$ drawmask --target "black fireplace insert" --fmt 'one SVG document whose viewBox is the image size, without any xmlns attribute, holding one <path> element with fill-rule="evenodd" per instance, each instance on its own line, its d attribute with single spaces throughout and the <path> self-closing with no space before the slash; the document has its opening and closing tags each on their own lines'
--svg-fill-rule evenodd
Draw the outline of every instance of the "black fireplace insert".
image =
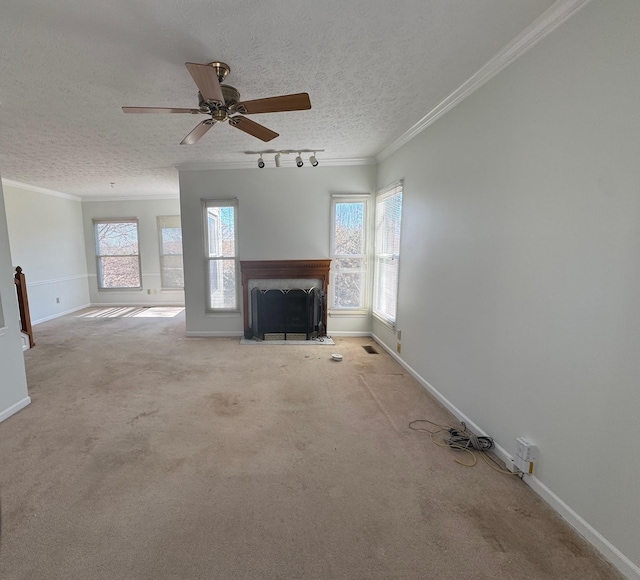
<svg viewBox="0 0 640 580">
<path fill-rule="evenodd" d="M 251 291 L 251 335 L 246 338 L 258 338 L 264 340 L 308 340 L 320 335 L 322 299 L 320 290 L 316 288 L 306 289 L 275 289 L 263 290 L 254 287 Z"/>
</svg>

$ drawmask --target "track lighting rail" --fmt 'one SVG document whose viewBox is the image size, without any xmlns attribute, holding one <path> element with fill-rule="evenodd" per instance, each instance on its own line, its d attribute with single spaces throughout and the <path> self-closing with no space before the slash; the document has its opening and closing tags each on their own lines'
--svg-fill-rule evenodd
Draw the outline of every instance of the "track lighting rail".
<svg viewBox="0 0 640 580">
<path fill-rule="evenodd" d="M 322 149 L 285 149 L 281 150 L 269 149 L 268 150 L 256 151 L 245 151 L 244 153 L 248 155 L 258 155 L 257 165 L 261 169 L 265 167 L 264 155 L 274 154 L 274 161 L 275 167 L 281 167 L 282 163 L 281 158 L 282 155 L 297 154 L 295 161 L 298 168 L 303 167 L 304 163 L 302 157 L 302 153 L 312 153 L 309 157 L 309 163 L 314 167 L 318 166 L 319 163 L 316 157 L 316 153 L 325 151 Z"/>
</svg>

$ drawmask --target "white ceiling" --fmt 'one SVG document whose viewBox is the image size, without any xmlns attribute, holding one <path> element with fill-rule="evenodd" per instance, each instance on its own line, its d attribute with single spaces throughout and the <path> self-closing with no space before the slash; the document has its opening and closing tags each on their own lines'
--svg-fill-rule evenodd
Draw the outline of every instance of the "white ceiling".
<svg viewBox="0 0 640 580">
<path fill-rule="evenodd" d="M 401 136 L 491 59 L 497 52 L 553 4 L 553 0 L 295 0 L 109 0 L 3 0 L 0 9 L 0 166 L 3 178 L 84 197 L 177 195 L 178 187 L 176 164 L 193 163 L 233 164 L 251 161 L 243 151 L 265 149 L 325 149 L 318 157 L 321 163 L 373 158 Z M 204 63 L 221 59 L 233 69 L 226 82 L 239 90 L 244 100 L 307 91 L 313 105 L 310 111 L 255 115 L 251 118 L 281 134 L 266 144 L 226 124 L 216 126 L 195 145 L 182 146 L 178 143 L 203 117 L 188 115 L 123 115 L 121 106 L 197 107 L 197 90 L 184 64 L 188 61 Z"/>
</svg>

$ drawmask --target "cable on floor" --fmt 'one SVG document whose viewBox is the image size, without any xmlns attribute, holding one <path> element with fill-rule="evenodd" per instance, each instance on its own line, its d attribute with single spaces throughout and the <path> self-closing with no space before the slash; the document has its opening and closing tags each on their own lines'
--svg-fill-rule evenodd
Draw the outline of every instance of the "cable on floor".
<svg viewBox="0 0 640 580">
<path fill-rule="evenodd" d="M 480 455 L 490 468 L 501 473 L 512 475 L 519 475 L 501 467 L 487 452 L 493 447 L 494 443 L 492 438 L 487 436 L 478 436 L 468 431 L 465 423 L 461 421 L 461 427 L 439 424 L 426 419 L 413 420 L 409 424 L 409 429 L 428 432 L 431 440 L 434 444 L 443 447 L 448 447 L 457 451 L 462 451 L 470 454 L 472 458 L 469 464 L 454 458 L 455 462 L 466 467 L 474 467 L 477 463 L 477 457 L 476 452 Z M 438 429 L 434 429 L 414 426 L 420 423 L 426 423 Z M 445 433 L 449 436 L 442 435 L 441 442 L 433 437 Z"/>
</svg>

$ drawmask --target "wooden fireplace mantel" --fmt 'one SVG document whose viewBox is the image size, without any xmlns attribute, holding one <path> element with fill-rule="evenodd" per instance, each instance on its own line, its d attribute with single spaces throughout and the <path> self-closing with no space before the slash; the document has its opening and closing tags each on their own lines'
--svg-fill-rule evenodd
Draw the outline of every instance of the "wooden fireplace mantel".
<svg viewBox="0 0 640 580">
<path fill-rule="evenodd" d="M 323 259 L 321 260 L 277 260 L 255 261 L 240 261 L 240 266 L 242 278 L 244 329 L 245 336 L 249 336 L 251 331 L 249 320 L 249 281 L 259 279 L 321 279 L 323 292 L 327 297 L 331 259 Z M 323 324 L 326 333 L 327 323 L 327 309 L 323 308 Z"/>
</svg>

